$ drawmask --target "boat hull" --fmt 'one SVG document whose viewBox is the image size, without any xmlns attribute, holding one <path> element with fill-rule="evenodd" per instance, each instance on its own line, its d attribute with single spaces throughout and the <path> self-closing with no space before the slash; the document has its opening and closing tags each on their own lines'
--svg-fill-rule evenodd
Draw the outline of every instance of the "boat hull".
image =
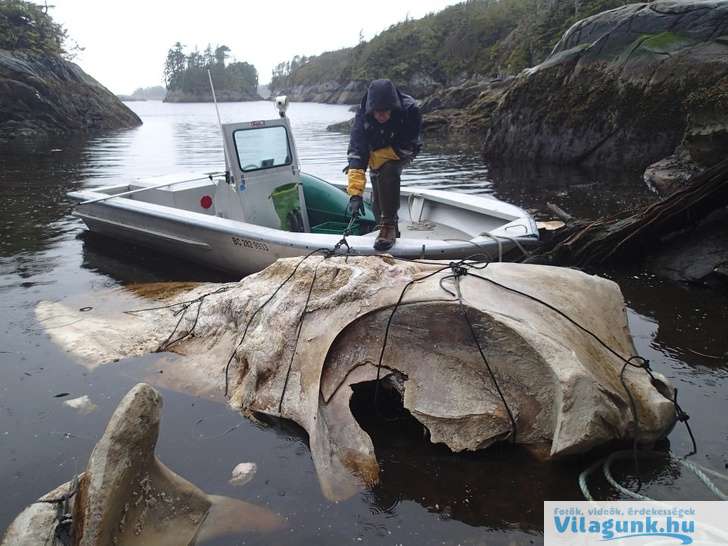
<svg viewBox="0 0 728 546">
<path fill-rule="evenodd" d="M 69 193 L 69 197 L 79 203 L 74 212 L 92 232 L 134 243 L 234 274 L 246 275 L 262 270 L 280 258 L 303 256 L 316 251 L 371 255 L 379 253 L 373 248 L 374 234 L 347 237 L 344 245 L 340 234 L 298 233 L 256 225 L 211 214 L 195 212 L 163 204 L 124 197 L 113 197 L 93 203 L 82 203 L 107 195 L 96 189 Z M 403 189 L 400 213 L 402 236 L 386 254 L 405 259 L 457 259 L 486 254 L 494 261 L 502 260 L 504 254 L 515 247 L 527 247 L 538 241 L 537 230 L 532 218 L 522 210 L 496 200 L 432 190 L 407 190 Z M 424 206 L 432 219 L 437 220 L 438 214 L 450 217 L 452 221 L 446 226 L 431 222 L 435 228 L 419 220 Z M 466 232 L 477 233 L 480 228 L 485 232 L 474 237 Z M 488 216 L 484 211 L 485 206 L 490 207 Z M 420 211 L 416 221 L 410 218 Z"/>
</svg>

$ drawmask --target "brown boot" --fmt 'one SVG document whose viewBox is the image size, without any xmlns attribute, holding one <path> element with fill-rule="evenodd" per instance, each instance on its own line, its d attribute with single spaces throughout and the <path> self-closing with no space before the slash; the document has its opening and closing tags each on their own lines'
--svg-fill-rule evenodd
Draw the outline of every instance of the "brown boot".
<svg viewBox="0 0 728 546">
<path fill-rule="evenodd" d="M 397 226 L 393 224 L 382 224 L 380 228 L 379 234 L 374 243 L 374 249 L 381 251 L 389 250 L 395 243 L 398 233 Z"/>
</svg>

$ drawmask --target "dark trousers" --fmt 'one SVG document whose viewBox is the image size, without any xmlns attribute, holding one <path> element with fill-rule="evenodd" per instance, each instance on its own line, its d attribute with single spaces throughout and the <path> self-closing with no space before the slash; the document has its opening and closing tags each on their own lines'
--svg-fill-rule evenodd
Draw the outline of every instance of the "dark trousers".
<svg viewBox="0 0 728 546">
<path fill-rule="evenodd" d="M 397 226 L 398 220 L 398 211 L 400 203 L 400 187 L 401 175 L 403 168 L 409 164 L 410 160 L 398 160 L 394 161 L 388 161 L 377 170 L 370 170 L 370 178 L 372 185 L 372 197 L 373 211 L 376 221 L 381 225 L 389 224 Z"/>
</svg>

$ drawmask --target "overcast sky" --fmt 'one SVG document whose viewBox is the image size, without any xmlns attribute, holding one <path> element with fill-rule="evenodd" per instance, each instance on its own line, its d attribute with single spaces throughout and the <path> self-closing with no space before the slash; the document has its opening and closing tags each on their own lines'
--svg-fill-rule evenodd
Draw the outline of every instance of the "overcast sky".
<svg viewBox="0 0 728 546">
<path fill-rule="evenodd" d="M 177 40 L 188 46 L 188 53 L 196 44 L 201 51 L 208 43 L 227 45 L 236 59 L 256 65 L 260 83 L 269 83 L 272 67 L 299 54 L 312 55 L 358 44 L 360 30 L 366 40 L 407 17 L 416 19 L 462 0 L 389 0 L 329 1 L 317 0 L 299 1 L 199 0 L 194 2 L 185 0 L 128 0 L 112 2 L 108 0 L 49 0 L 51 16 L 67 28 L 69 36 L 85 49 L 74 59 L 84 70 L 115 93 L 129 94 L 136 88 L 162 84 L 163 64 L 168 50 Z"/>
</svg>

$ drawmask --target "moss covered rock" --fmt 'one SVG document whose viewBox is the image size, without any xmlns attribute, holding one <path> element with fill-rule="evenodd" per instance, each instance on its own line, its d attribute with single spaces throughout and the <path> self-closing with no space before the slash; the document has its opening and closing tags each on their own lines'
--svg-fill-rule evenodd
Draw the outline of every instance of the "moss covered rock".
<svg viewBox="0 0 728 546">
<path fill-rule="evenodd" d="M 27 51 L 11 51 L 0 50 L 0 140 L 7 140 L 19 137 L 39 137 L 52 134 L 75 133 L 89 133 L 102 130 L 133 127 L 141 124 L 141 120 L 114 95 L 75 64 L 65 60 L 55 54 Z"/>
<path fill-rule="evenodd" d="M 723 36 L 728 25 L 728 2 L 709 0 L 659 0 L 651 3 L 633 4 L 605 12 L 578 22 L 568 30 L 544 62 L 520 74 L 490 117 L 490 126 L 485 136 L 484 153 L 489 158 L 523 158 L 564 163 L 609 164 L 642 168 L 673 153 L 678 145 L 683 144 L 697 162 L 714 163 L 726 148 L 728 133 L 728 41 Z"/>
</svg>

